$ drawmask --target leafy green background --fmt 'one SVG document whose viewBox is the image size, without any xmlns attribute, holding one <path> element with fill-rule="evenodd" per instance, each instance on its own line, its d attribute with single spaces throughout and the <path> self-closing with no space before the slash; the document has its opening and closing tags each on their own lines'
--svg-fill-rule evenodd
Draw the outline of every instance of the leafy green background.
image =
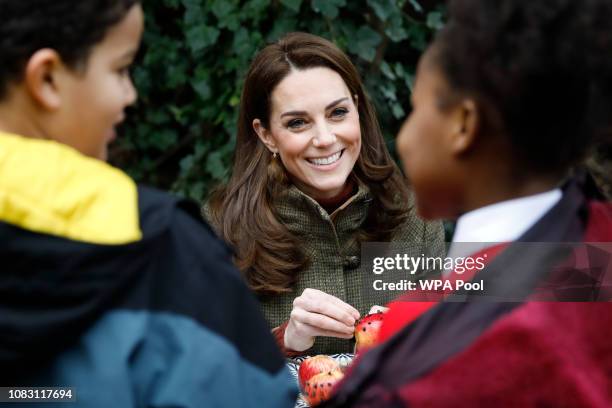
<svg viewBox="0 0 612 408">
<path fill-rule="evenodd" d="M 210 188 L 226 177 L 231 166 L 240 93 L 245 74 L 255 53 L 267 44 L 292 31 L 306 31 L 332 40 L 348 54 L 360 71 L 375 105 L 390 151 L 394 151 L 393 138 L 409 108 L 409 96 L 417 60 L 433 32 L 441 26 L 444 14 L 440 1 L 409 0 L 148 0 L 143 2 L 146 15 L 146 28 L 140 53 L 132 74 L 139 93 L 139 101 L 130 111 L 120 137 L 111 148 L 111 162 L 125 170 L 137 180 L 199 200 L 203 199 Z"/>
</svg>

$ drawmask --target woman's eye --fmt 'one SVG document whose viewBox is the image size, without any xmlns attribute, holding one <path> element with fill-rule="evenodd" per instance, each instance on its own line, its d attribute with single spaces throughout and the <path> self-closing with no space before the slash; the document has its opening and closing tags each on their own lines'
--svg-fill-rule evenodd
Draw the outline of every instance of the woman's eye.
<svg viewBox="0 0 612 408">
<path fill-rule="evenodd" d="M 302 119 L 293 119 L 288 122 L 287 127 L 291 129 L 297 129 L 305 125 L 305 121 Z"/>
<path fill-rule="evenodd" d="M 331 116 L 335 118 L 343 118 L 348 112 L 348 110 L 344 108 L 337 108 L 333 110 Z"/>
</svg>

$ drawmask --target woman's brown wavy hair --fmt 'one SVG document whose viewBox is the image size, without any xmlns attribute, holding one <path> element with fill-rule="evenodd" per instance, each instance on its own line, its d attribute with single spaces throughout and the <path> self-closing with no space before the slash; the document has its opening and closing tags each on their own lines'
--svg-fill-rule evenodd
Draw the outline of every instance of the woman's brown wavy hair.
<svg viewBox="0 0 612 408">
<path fill-rule="evenodd" d="M 352 175 L 369 187 L 373 198 L 368 216 L 357 238 L 358 242 L 369 241 L 388 241 L 398 225 L 404 222 L 407 217 L 408 194 L 404 179 L 387 150 L 374 110 L 355 67 L 344 53 L 332 43 L 318 36 L 299 32 L 289 34 L 260 51 L 253 61 L 247 74 L 241 98 L 232 174 L 228 182 L 213 191 L 208 204 L 208 216 L 217 232 L 236 252 L 235 261 L 251 288 L 259 294 L 274 294 L 291 291 L 301 271 L 307 266 L 308 260 L 297 237 L 291 234 L 276 216 L 273 204 L 279 192 L 288 185 L 289 180 L 283 167 L 259 139 L 252 126 L 253 120 L 258 118 L 265 128 L 269 128 L 271 96 L 275 88 L 291 71 L 319 67 L 326 67 L 338 73 L 356 99 L 361 126 L 362 146 Z"/>
</svg>

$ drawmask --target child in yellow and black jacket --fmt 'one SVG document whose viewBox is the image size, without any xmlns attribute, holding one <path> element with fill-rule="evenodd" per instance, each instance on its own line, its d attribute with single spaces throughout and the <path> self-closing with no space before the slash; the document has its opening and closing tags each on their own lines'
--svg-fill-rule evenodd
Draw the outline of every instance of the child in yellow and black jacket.
<svg viewBox="0 0 612 408">
<path fill-rule="evenodd" d="M 124 119 L 124 109 L 137 99 L 128 71 L 138 48 L 143 28 L 143 12 L 137 0 L 42 1 L 0 0 L 0 208 L 0 386 L 73 387 L 76 406 L 99 407 L 181 406 L 291 407 L 298 392 L 254 299 L 231 262 L 231 253 L 201 220 L 196 205 L 135 184 L 123 172 L 104 163 L 108 145 L 115 137 L 115 127 Z"/>
</svg>

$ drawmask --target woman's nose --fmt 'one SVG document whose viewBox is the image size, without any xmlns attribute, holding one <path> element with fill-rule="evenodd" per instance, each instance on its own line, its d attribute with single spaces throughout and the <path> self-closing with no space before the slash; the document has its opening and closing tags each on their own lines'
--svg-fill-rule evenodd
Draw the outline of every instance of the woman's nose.
<svg viewBox="0 0 612 408">
<path fill-rule="evenodd" d="M 313 140 L 314 147 L 322 147 L 327 146 L 333 144 L 336 140 L 336 136 L 328 126 L 320 126 Z"/>
</svg>

